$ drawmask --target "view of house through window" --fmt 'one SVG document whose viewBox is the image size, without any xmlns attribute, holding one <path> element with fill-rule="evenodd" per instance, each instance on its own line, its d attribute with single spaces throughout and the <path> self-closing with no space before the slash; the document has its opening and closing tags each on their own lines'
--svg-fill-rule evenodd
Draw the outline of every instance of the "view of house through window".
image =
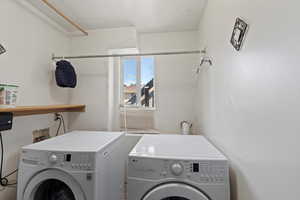
<svg viewBox="0 0 300 200">
<path fill-rule="evenodd" d="M 155 101 L 154 72 L 155 68 L 154 63 L 154 57 L 130 57 L 128 58 L 122 58 L 122 70 L 123 74 L 122 78 L 121 95 L 121 103 L 123 106 L 141 108 L 155 108 Z"/>
</svg>

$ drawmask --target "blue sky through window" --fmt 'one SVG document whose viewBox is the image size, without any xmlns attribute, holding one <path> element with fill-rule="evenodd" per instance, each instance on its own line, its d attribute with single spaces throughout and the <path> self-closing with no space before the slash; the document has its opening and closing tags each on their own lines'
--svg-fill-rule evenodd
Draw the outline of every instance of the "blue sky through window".
<svg viewBox="0 0 300 200">
<path fill-rule="evenodd" d="M 147 84 L 150 80 L 154 78 L 154 58 L 152 57 L 142 57 L 141 60 L 141 79 L 142 85 Z"/>
<path fill-rule="evenodd" d="M 136 84 L 136 77 L 137 69 L 136 71 L 137 62 L 138 61 L 133 58 L 128 58 L 130 59 L 126 59 L 123 61 L 124 79 L 124 83 L 127 85 Z M 154 58 L 152 57 L 142 57 L 141 60 L 141 79 L 142 85 L 146 84 L 147 83 L 152 79 L 154 78 Z"/>
<path fill-rule="evenodd" d="M 136 72 L 137 74 L 136 67 L 137 63 L 135 59 L 124 59 L 123 63 L 124 79 L 124 83 L 127 85 L 136 84 Z"/>
</svg>

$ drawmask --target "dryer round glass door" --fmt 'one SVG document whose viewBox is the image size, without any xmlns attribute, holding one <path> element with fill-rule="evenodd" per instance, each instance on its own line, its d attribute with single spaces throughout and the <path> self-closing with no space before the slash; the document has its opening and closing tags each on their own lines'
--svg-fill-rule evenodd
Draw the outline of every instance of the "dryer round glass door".
<svg viewBox="0 0 300 200">
<path fill-rule="evenodd" d="M 209 200 L 209 198 L 199 190 L 191 186 L 185 184 L 179 183 L 171 183 L 167 184 L 161 185 L 155 188 L 150 191 L 144 196 L 143 200 Z"/>
<path fill-rule="evenodd" d="M 47 170 L 39 173 L 33 177 L 27 185 L 24 191 L 23 196 L 23 200 L 80 200 L 87 200 L 80 186 L 73 177 L 66 173 L 55 169 L 50 169 L 52 170 Z"/>
</svg>

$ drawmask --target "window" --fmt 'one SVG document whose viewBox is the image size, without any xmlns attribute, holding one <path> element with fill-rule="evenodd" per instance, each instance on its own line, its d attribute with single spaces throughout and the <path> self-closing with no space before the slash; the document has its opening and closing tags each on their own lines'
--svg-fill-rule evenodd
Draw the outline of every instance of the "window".
<svg viewBox="0 0 300 200">
<path fill-rule="evenodd" d="M 154 57 L 127 57 L 122 59 L 122 68 L 121 73 L 122 71 L 121 80 L 121 106 L 126 107 L 147 109 L 151 109 L 155 108 L 155 92 L 154 77 L 155 79 L 154 72 L 155 68 L 154 63 Z"/>
</svg>

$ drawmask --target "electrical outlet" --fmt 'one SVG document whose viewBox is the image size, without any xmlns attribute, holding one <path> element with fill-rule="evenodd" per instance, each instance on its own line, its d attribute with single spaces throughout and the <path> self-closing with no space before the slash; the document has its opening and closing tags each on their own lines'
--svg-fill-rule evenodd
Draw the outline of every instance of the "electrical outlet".
<svg viewBox="0 0 300 200">
<path fill-rule="evenodd" d="M 35 130 L 33 132 L 33 143 L 36 143 L 50 138 L 50 128 L 45 128 L 47 129 Z"/>
</svg>

